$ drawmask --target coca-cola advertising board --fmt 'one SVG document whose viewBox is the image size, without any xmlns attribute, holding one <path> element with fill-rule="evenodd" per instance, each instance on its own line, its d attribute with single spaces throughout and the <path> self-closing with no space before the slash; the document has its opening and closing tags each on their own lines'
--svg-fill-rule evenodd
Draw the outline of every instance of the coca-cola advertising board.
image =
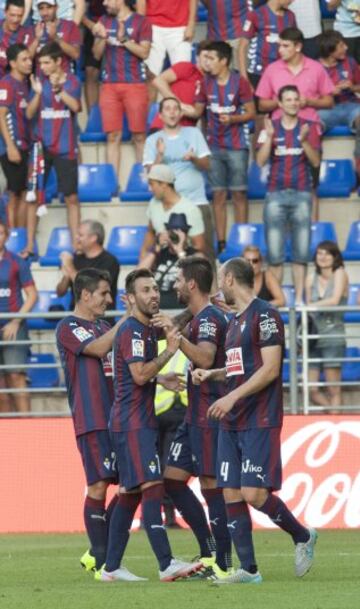
<svg viewBox="0 0 360 609">
<path fill-rule="evenodd" d="M 83 530 L 82 514 L 85 484 L 80 457 L 76 447 L 71 419 L 2 419 L 0 423 L 0 475 L 3 499 L 0 503 L 0 533 L 11 532 L 70 532 Z M 360 526 L 360 416 L 340 416 L 286 416 L 282 436 L 283 486 L 280 494 L 298 518 L 307 525 L 319 528 L 347 528 Z M 275 527 L 264 514 L 251 510 L 255 527 Z"/>
</svg>

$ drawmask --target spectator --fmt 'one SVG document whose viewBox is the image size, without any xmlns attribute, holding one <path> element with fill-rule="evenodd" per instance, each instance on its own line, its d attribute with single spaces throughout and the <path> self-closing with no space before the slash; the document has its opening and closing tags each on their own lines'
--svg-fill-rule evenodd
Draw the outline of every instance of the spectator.
<svg viewBox="0 0 360 609">
<path fill-rule="evenodd" d="M 37 42 L 34 38 L 32 27 L 28 27 L 21 25 L 24 15 L 24 0 L 6 0 L 4 19 L 0 23 L 0 78 L 2 78 L 5 74 L 7 66 L 7 60 L 6 51 L 12 44 L 21 43 L 27 46 L 27 47 L 32 58 L 35 54 L 37 46 Z"/>
<path fill-rule="evenodd" d="M 160 291 L 160 307 L 166 309 L 177 309 L 181 308 L 174 286 L 177 274 L 177 261 L 185 257 L 197 253 L 195 249 L 189 245 L 188 238 L 188 234 L 191 226 L 187 224 L 186 215 L 183 213 L 170 213 L 169 221 L 165 223 L 165 231 L 163 231 L 161 242 L 157 242 L 153 250 L 144 257 L 138 267 L 152 270 Z"/>
<path fill-rule="evenodd" d="M 76 25 L 80 26 L 85 10 L 85 0 L 57 0 L 58 9 L 57 14 L 58 18 L 73 21 Z M 32 20 L 36 23 L 41 20 L 39 13 L 37 4 L 37 0 L 25 0 L 26 11 L 25 18 L 26 20 L 32 9 Z"/>
<path fill-rule="evenodd" d="M 154 195 L 149 204 L 146 214 L 149 221 L 148 228 L 141 250 L 140 263 L 152 248 L 155 248 L 156 242 L 165 247 L 168 243 L 168 236 L 165 225 L 173 213 L 180 214 L 185 214 L 187 223 L 191 227 L 188 234 L 190 243 L 194 249 L 205 252 L 205 244 L 204 225 L 200 211 L 192 202 L 177 193 L 174 186 L 175 182 L 175 175 L 173 171 L 169 166 L 161 164 L 154 164 L 148 174 L 149 186 Z"/>
<path fill-rule="evenodd" d="M 268 0 L 266 4 L 253 11 L 248 12 L 240 35 L 239 50 L 239 61 L 240 73 L 245 79 L 249 79 L 255 89 L 258 84 L 261 76 L 266 67 L 278 58 L 278 47 L 279 33 L 288 27 L 296 27 L 295 15 L 288 8 L 293 0 Z"/>
<path fill-rule="evenodd" d="M 303 54 L 313 59 L 318 59 L 319 55 L 318 36 L 322 33 L 321 15 L 320 4 L 319 0 L 306 0 L 306 3 L 302 0 L 292 0 L 291 9 L 295 15 L 298 28 L 302 31 L 304 37 Z"/>
<path fill-rule="evenodd" d="M 283 264 L 285 260 L 285 241 L 287 225 L 291 233 L 293 279 L 295 288 L 295 298 L 297 303 L 302 303 L 306 268 L 309 259 L 311 226 L 312 184 L 310 166 L 318 167 L 320 163 L 320 137 L 318 125 L 300 118 L 301 99 L 299 90 L 293 85 L 287 85 L 279 90 L 278 104 L 282 111 L 282 118 L 272 121 L 268 118 L 265 119 L 265 129 L 259 134 L 258 145 L 257 162 L 261 167 L 270 161 L 270 174 L 264 209 L 264 220 L 268 257 L 271 270 L 281 285 L 283 277 Z"/>
<path fill-rule="evenodd" d="M 79 27 L 73 21 L 57 18 L 57 0 L 37 0 L 37 6 L 41 20 L 34 26 L 35 38 L 38 44 L 37 49 L 37 55 L 46 43 L 53 42 L 57 42 L 61 49 L 63 55 L 62 62 L 62 69 L 66 72 L 72 71 L 73 62 L 77 61 L 80 56 L 81 35 Z"/>
<path fill-rule="evenodd" d="M 0 312 L 5 313 L 29 313 L 37 301 L 37 291 L 27 262 L 6 249 L 5 244 L 8 238 L 8 229 L 4 223 L 0 223 Z M 15 342 L 9 345 L 0 345 L 0 365 L 12 366 L 16 365 L 16 368 L 11 368 L 6 371 L 2 370 L 1 374 L 5 374 L 5 381 L 8 387 L 25 391 L 13 394 L 14 404 L 16 412 L 30 412 L 30 400 L 29 395 L 26 391 L 26 373 L 23 367 L 26 363 L 29 351 L 29 345 L 16 345 L 16 341 L 25 341 L 29 339 L 25 321 L 19 318 L 8 320 L 4 319 L 0 320 L 1 334 L 1 341 Z M 0 407 L 12 411 L 11 402 L 3 396 Z M 23 301 L 22 290 L 26 295 Z"/>
<path fill-rule="evenodd" d="M 330 109 L 319 110 L 319 115 L 325 132 L 333 127 L 337 125 L 347 125 L 355 134 L 355 161 L 357 172 L 360 178 L 360 98 L 358 95 L 360 92 L 360 67 L 353 57 L 347 56 L 347 46 L 341 32 L 330 30 L 323 33 L 319 40 L 320 48 L 320 61 L 326 70 L 335 86 L 335 106 Z"/>
<path fill-rule="evenodd" d="M 259 298 L 267 301 L 274 306 L 279 307 L 285 306 L 286 302 L 285 297 L 280 284 L 275 276 L 270 269 L 263 269 L 263 262 L 262 255 L 258 247 L 249 245 L 243 249 L 242 257 L 252 265 L 254 273 L 254 289 L 257 296 Z"/>
<path fill-rule="evenodd" d="M 150 54 L 146 62 L 149 70 L 154 77 L 161 73 L 166 55 L 168 55 L 170 60 L 171 65 L 180 62 L 189 62 L 191 59 L 191 42 L 194 36 L 195 30 L 196 16 L 198 0 L 174 0 L 170 3 L 169 0 L 137 0 L 137 10 L 143 15 L 147 16 L 152 26 L 153 36 Z"/>
<path fill-rule="evenodd" d="M 166 70 L 154 79 L 152 83 L 153 85 L 163 98 L 170 97 L 175 97 L 180 101 L 183 110 L 194 104 L 196 94 L 198 93 L 204 75 L 208 70 L 207 53 L 208 41 L 205 40 L 199 43 L 196 50 L 197 61 L 195 66 L 192 62 L 180 62 L 175 64 Z M 150 125 L 150 130 L 162 129 L 163 123 L 158 113 Z M 182 126 L 196 126 L 196 120 L 183 114 L 180 121 Z"/>
<path fill-rule="evenodd" d="M 249 145 L 249 122 L 255 118 L 255 106 L 250 85 L 238 72 L 230 70 L 232 51 L 231 46 L 224 42 L 213 42 L 208 46 L 209 75 L 205 76 L 196 100 L 194 116 L 200 117 L 206 108 L 206 134 L 211 152 L 211 162 L 209 174 L 209 179 L 213 192 L 214 211 L 219 253 L 226 247 L 226 228 L 227 216 L 226 212 L 227 192 L 230 191 L 235 209 L 235 221 L 242 223 L 247 222 L 248 213 L 247 204 L 247 180 Z"/>
<path fill-rule="evenodd" d="M 102 0 L 91 0 L 86 3 L 87 8 L 86 13 L 82 19 L 82 23 L 85 28 L 84 35 L 83 50 L 85 73 L 84 93 L 88 114 L 93 105 L 98 104 L 99 98 L 99 83 L 101 64 L 101 60 L 95 59 L 93 52 L 93 47 L 95 39 L 92 31 L 94 26 L 100 18 L 106 13 L 104 5 Z"/>
<path fill-rule="evenodd" d="M 344 37 L 349 50 L 350 55 L 354 57 L 359 64 L 360 62 L 360 4 L 359 0 L 326 0 L 329 10 L 337 9 L 334 26 L 335 30 L 340 32 Z"/>
<path fill-rule="evenodd" d="M 73 247 L 76 248 L 76 240 L 78 227 L 80 219 L 80 208 L 77 194 L 78 190 L 78 180 L 77 139 L 78 129 L 76 116 L 81 106 L 81 85 L 79 81 L 74 75 L 65 73 L 62 68 L 62 52 L 60 46 L 54 41 L 44 46 L 37 57 L 43 78 L 31 77 L 32 97 L 25 111 L 28 119 L 36 118 L 36 134 L 44 149 L 45 173 L 45 184 L 51 168 L 53 165 L 57 176 L 59 192 L 63 193 L 67 209 L 68 223 L 70 229 Z M 34 235 L 36 223 L 36 214 L 28 222 L 29 229 Z"/>
<path fill-rule="evenodd" d="M 345 329 L 343 317 L 343 312 L 330 311 L 322 312 L 320 308 L 347 304 L 348 287 L 349 281 L 344 265 L 341 253 L 336 243 L 331 241 L 324 241 L 318 244 L 314 257 L 315 272 L 308 276 L 306 280 L 306 304 L 317 307 L 319 311 L 314 316 L 314 334 L 320 334 L 319 338 L 309 341 L 309 357 L 322 359 L 341 358 L 345 357 Z M 319 387 L 311 387 L 310 392 L 313 403 L 330 409 L 332 414 L 337 414 L 337 408 L 342 404 L 341 385 L 329 385 L 323 393 Z M 326 382 L 331 383 L 341 382 L 341 361 L 310 362 L 309 379 L 311 383 L 318 382 L 321 368 L 323 368 Z"/>
<path fill-rule="evenodd" d="M 141 163 L 146 133 L 146 125 L 148 105 L 148 91 L 145 82 L 145 66 L 143 62 L 149 54 L 152 35 L 150 22 L 144 17 L 133 11 L 131 0 L 103 0 L 108 15 L 100 17 L 99 21 L 93 26 L 93 34 L 96 38 L 93 49 L 94 56 L 98 61 L 104 55 L 102 84 L 100 90 L 100 107 L 102 118 L 103 128 L 107 135 L 107 161 L 113 165 L 117 176 L 119 174 L 120 158 L 120 150 L 124 111 L 127 117 L 135 148 L 136 161 Z"/>
<path fill-rule="evenodd" d="M 200 209 L 204 223 L 206 244 L 206 253 L 214 263 L 215 258 L 213 244 L 213 226 L 210 206 L 207 201 L 203 172 L 208 170 L 210 165 L 210 151 L 202 133 L 197 127 L 182 127 L 181 122 L 181 103 L 176 99 L 172 97 L 162 99 L 160 106 L 160 115 L 164 126 L 162 130 L 150 135 L 146 140 L 143 163 L 148 169 L 154 164 L 165 164 L 170 166 L 173 170 L 176 178 L 175 187 L 178 193 L 191 201 Z"/>
<path fill-rule="evenodd" d="M 67 252 L 61 253 L 61 260 L 62 264 L 61 269 L 63 275 L 56 288 L 57 293 L 60 297 L 65 294 L 70 287 L 73 297 L 71 305 L 72 309 L 74 305 L 73 283 L 78 272 L 83 269 L 90 268 L 95 268 L 99 270 L 106 270 L 109 274 L 111 291 L 112 303 L 109 304 L 108 309 L 114 309 L 116 304 L 117 286 L 120 267 L 116 258 L 104 248 L 105 233 L 103 225 L 99 222 L 92 220 L 85 220 L 80 223 L 78 231 L 76 252 L 74 256 Z"/>
<path fill-rule="evenodd" d="M 27 79 L 32 70 L 32 60 L 26 45 L 17 43 L 7 48 L 7 59 L 10 66 L 10 72 L 0 80 L 0 162 L 7 180 L 7 189 L 9 193 L 9 199 L 7 211 L 8 215 L 8 224 L 10 228 L 26 226 L 27 204 L 25 199 L 27 186 L 28 162 L 30 143 L 30 127 L 25 113 L 26 109 L 26 101 L 29 95 L 29 90 Z"/>
</svg>

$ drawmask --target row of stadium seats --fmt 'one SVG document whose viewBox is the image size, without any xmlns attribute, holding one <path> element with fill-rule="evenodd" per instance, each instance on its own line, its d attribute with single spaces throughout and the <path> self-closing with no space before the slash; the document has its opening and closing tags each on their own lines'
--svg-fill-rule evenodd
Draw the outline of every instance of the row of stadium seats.
<svg viewBox="0 0 360 609">
<path fill-rule="evenodd" d="M 110 202 L 113 196 L 118 196 L 118 181 L 113 165 L 104 163 L 106 164 L 80 164 L 78 172 L 78 197 L 80 202 L 89 203 Z M 59 195 L 58 190 L 56 174 L 54 169 L 52 169 L 48 178 L 45 190 L 46 202 L 50 204 L 51 200 Z M 62 196 L 59 197 L 63 200 Z"/>
<path fill-rule="evenodd" d="M 121 265 L 133 265 L 138 263 L 140 250 L 147 228 L 146 226 L 115 226 L 111 230 L 106 248 L 115 256 Z M 232 257 L 238 256 L 246 246 L 253 245 L 258 246 L 264 257 L 266 254 L 266 249 L 264 225 L 259 223 L 250 223 L 248 224 L 233 224 L 229 233 L 226 248 L 219 256 L 220 261 L 224 262 Z M 51 232 L 45 255 L 40 257 L 40 266 L 60 266 L 60 252 L 65 251 L 72 252 L 70 233 L 68 227 L 56 227 Z M 330 222 L 318 222 L 311 225 L 311 255 L 313 255 L 317 246 L 321 241 L 328 240 L 337 242 L 337 236 L 334 224 Z M 345 260 L 360 260 L 360 220 L 351 224 L 345 249 L 342 253 Z M 15 253 L 22 251 L 26 244 L 26 228 L 18 228 L 11 231 L 6 245 L 9 250 Z M 287 260 L 290 260 L 291 245 L 288 239 L 286 246 Z M 35 243 L 35 253 L 38 254 L 38 247 Z"/>
</svg>

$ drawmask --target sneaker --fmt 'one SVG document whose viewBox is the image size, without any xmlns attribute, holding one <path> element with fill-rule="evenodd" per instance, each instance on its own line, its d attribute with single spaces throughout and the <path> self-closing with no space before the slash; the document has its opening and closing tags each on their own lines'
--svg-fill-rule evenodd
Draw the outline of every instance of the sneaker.
<svg viewBox="0 0 360 609">
<path fill-rule="evenodd" d="M 224 576 L 220 578 L 212 579 L 212 583 L 215 585 L 234 584 L 258 584 L 262 582 L 262 578 L 261 573 L 257 572 L 253 574 L 248 572 L 243 569 L 239 568 L 231 573 Z"/>
<path fill-rule="evenodd" d="M 111 572 L 107 572 L 104 567 L 96 571 L 95 572 L 94 579 L 98 581 L 107 582 L 121 581 L 128 582 L 135 582 L 148 581 L 148 578 L 139 577 L 132 573 L 125 567 L 120 566 L 119 568 Z"/>
<path fill-rule="evenodd" d="M 159 571 L 159 575 L 160 581 L 165 582 L 175 581 L 177 579 L 186 577 L 202 568 L 202 563 L 200 562 L 189 563 L 172 557 L 170 564 L 164 571 Z"/>
<path fill-rule="evenodd" d="M 204 566 L 196 572 L 188 576 L 184 581 L 199 581 L 201 580 L 214 581 L 218 579 L 223 579 L 234 573 L 232 568 L 226 571 L 224 571 L 215 563 L 215 559 L 213 559 L 213 565 L 209 564 L 208 566 Z M 206 560 L 212 560 L 207 558 Z"/>
<path fill-rule="evenodd" d="M 80 563 L 83 568 L 87 571 L 95 571 L 96 565 L 96 561 L 95 557 L 91 555 L 89 550 L 87 550 L 80 559 Z"/>
<path fill-rule="evenodd" d="M 227 570 L 223 570 L 215 563 L 212 568 L 213 572 L 213 573 L 208 579 L 212 581 L 215 581 L 221 579 L 225 579 L 230 576 L 234 575 L 235 571 L 233 567 L 228 568 Z"/>
<path fill-rule="evenodd" d="M 315 529 L 310 528 L 309 531 L 310 536 L 308 541 L 304 543 L 300 543 L 296 544 L 295 549 L 295 574 L 297 577 L 301 577 L 305 575 L 310 569 L 313 563 L 314 559 L 314 547 L 316 543 L 318 535 Z"/>
</svg>

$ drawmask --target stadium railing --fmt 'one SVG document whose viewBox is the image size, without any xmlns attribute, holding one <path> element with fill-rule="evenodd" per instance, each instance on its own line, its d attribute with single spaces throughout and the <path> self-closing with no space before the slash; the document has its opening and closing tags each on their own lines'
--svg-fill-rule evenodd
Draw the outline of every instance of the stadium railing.
<svg viewBox="0 0 360 609">
<path fill-rule="evenodd" d="M 310 404 L 310 387 L 326 387 L 332 385 L 339 385 L 343 388 L 360 390 L 360 349 L 348 349 L 345 358 L 335 358 L 313 359 L 309 358 L 309 340 L 317 338 L 321 335 L 309 333 L 309 315 L 320 311 L 313 306 L 292 306 L 279 308 L 279 312 L 288 314 L 288 323 L 286 327 L 286 356 L 283 360 L 287 370 L 283 385 L 289 393 L 285 411 L 291 414 L 306 414 L 321 413 L 324 408 Z M 16 341 L 16 345 L 29 345 L 29 359 L 27 364 L 21 365 L 21 369 L 32 371 L 44 370 L 44 385 L 46 385 L 46 378 L 50 379 L 47 386 L 41 387 L 37 381 L 33 386 L 29 385 L 26 389 L 19 389 L 0 386 L 0 400 L 2 394 L 28 393 L 32 396 L 50 397 L 56 395 L 66 398 L 66 390 L 63 378 L 62 369 L 55 347 L 55 336 L 54 331 L 45 331 L 37 330 L 32 332 L 28 340 Z M 338 362 L 351 366 L 351 379 L 342 380 L 338 383 L 328 383 L 320 377 L 319 383 L 309 382 L 309 363 L 326 361 Z M 0 417 L 45 416 L 69 416 L 69 411 L 47 410 L 40 410 L 32 409 L 29 413 L 5 412 L 0 412 Z M 19 313 L 0 313 L 0 321 L 17 318 L 30 320 L 44 318 L 44 312 L 23 314 Z M 322 307 L 320 312 L 339 312 L 360 314 L 360 305 L 348 306 Z M 346 328 L 351 328 L 351 342 L 360 347 L 360 324 L 346 324 Z M 46 313 L 46 319 L 57 321 L 70 314 L 69 312 L 55 311 Z M 360 412 L 360 403 L 355 405 L 343 404 L 337 407 L 336 411 L 353 412 Z M 20 369 L 18 364 L 8 365 L 0 364 L 0 378 L 3 372 Z M 45 354 L 44 347 L 56 358 L 30 358 L 40 353 Z M 123 315 L 123 311 L 107 311 L 107 316 L 118 318 Z M 14 344 L 14 342 L 0 340 L 0 347 Z M 56 375 L 45 374 L 49 371 L 57 371 Z M 335 338 L 339 335 L 329 334 L 327 338 Z M 34 349 L 31 354 L 30 348 Z"/>
</svg>

